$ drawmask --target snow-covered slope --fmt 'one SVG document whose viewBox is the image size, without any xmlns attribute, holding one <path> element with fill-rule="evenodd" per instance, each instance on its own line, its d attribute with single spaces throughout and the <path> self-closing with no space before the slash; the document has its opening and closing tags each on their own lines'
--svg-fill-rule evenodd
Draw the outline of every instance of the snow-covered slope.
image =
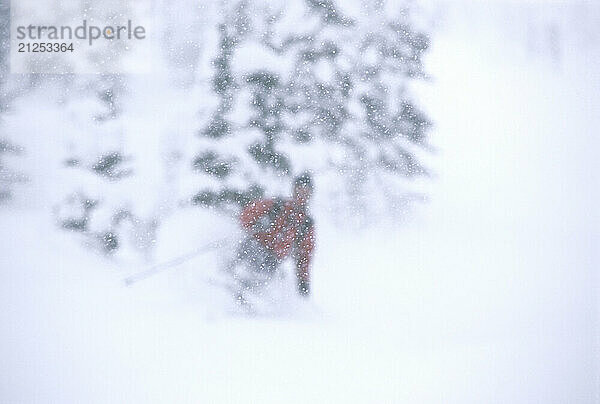
<svg viewBox="0 0 600 404">
<path fill-rule="evenodd" d="M 447 19 L 437 33 L 427 62 L 433 81 L 416 89 L 436 124 L 432 140 L 437 150 L 431 159 L 436 175 L 431 184 L 430 202 L 420 207 L 410 221 L 349 233 L 320 222 L 312 301 L 277 316 L 248 317 L 223 315 L 221 300 L 207 301 L 208 288 L 201 281 L 201 271 L 213 259 L 208 256 L 126 289 L 121 279 L 133 271 L 89 253 L 68 234 L 57 231 L 48 211 L 4 209 L 1 215 L 0 327 L 0 402 L 244 402 L 589 403 L 598 402 L 598 263 L 598 164 L 596 160 L 600 83 L 598 49 L 577 42 L 575 33 L 597 31 L 597 25 L 563 32 L 561 60 L 539 47 L 533 58 L 518 40 L 502 41 L 509 6 L 491 9 L 446 2 Z M 160 259 L 184 252 L 204 236 L 192 224 L 199 212 L 185 210 L 164 223 L 158 253 Z"/>
</svg>

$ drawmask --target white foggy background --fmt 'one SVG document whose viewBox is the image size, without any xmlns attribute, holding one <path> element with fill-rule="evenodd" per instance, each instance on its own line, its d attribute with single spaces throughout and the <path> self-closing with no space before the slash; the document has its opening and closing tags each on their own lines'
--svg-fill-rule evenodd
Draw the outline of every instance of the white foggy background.
<svg viewBox="0 0 600 404">
<path fill-rule="evenodd" d="M 7 118 L 8 127 L 23 134 L 19 139 L 27 154 L 14 162 L 31 178 L 1 214 L 0 325 L 0 402 L 242 402 L 589 403 L 599 402 L 597 269 L 599 260 L 597 129 L 600 124 L 600 5 L 590 2 L 447 2 L 421 2 L 423 23 L 432 26 L 432 46 L 424 60 L 430 79 L 414 85 L 413 92 L 435 125 L 429 135 L 435 151 L 425 156 L 434 176 L 415 185 L 427 198 L 400 221 L 384 220 L 357 230 L 336 226 L 328 217 L 329 200 L 317 178 L 316 213 L 318 245 L 313 271 L 313 297 L 306 306 L 291 301 L 289 309 L 276 315 L 251 318 L 224 315 L 200 271 L 216 259 L 210 255 L 126 289 L 121 280 L 141 266 L 127 266 L 129 256 L 112 262 L 83 248 L 80 240 L 56 228 L 51 208 L 72 186 L 59 170 L 54 170 L 55 155 L 69 140 L 48 128 L 76 126 L 67 112 L 37 93 L 18 100 L 31 119 L 15 116 Z M 175 209 L 178 198 L 192 185 L 172 180 L 182 174 L 155 164 L 155 157 L 164 146 L 177 150 L 197 149 L 193 140 L 177 134 L 193 131 L 198 122 L 189 121 L 202 103 L 203 95 L 185 96 L 186 77 L 174 66 L 164 69 L 174 77 L 154 76 L 131 84 L 127 123 L 136 136 L 114 140 L 148 152 L 137 158 L 144 180 L 110 191 L 120 195 L 143 193 L 148 196 L 138 209 L 152 211 L 159 204 L 173 209 L 160 225 L 155 259 L 159 262 L 189 250 L 208 238 L 204 228 L 228 229 L 200 208 Z M 184 18 L 187 2 L 178 2 L 166 19 Z M 175 120 L 177 128 L 164 127 Z"/>
</svg>

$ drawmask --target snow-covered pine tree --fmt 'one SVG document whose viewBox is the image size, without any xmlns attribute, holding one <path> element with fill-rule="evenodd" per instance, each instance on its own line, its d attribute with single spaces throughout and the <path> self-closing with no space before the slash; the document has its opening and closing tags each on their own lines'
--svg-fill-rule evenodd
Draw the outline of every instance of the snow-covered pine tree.
<svg viewBox="0 0 600 404">
<path fill-rule="evenodd" d="M 250 171 L 254 167 L 250 154 L 250 141 L 239 133 L 249 127 L 237 110 L 240 89 L 243 85 L 232 71 L 232 58 L 236 49 L 244 39 L 248 32 L 246 19 L 247 5 L 244 1 L 234 6 L 234 11 L 225 14 L 225 21 L 218 25 L 219 43 L 217 57 L 213 60 L 214 74 L 212 80 L 212 89 L 217 99 L 217 105 L 209 121 L 200 132 L 202 140 L 202 150 L 195 158 L 193 162 L 194 169 L 206 175 L 210 185 L 192 198 L 193 203 L 211 206 L 222 206 L 226 204 L 243 205 L 264 193 L 264 189 Z"/>
<path fill-rule="evenodd" d="M 127 151 L 123 109 L 128 94 L 125 76 L 119 72 L 126 45 L 123 41 L 100 41 L 84 50 L 85 59 L 79 60 L 80 68 L 104 71 L 100 74 L 67 75 L 73 79 L 65 84 L 69 95 L 61 101 L 76 130 L 68 134 L 66 155 L 64 160 L 65 176 L 70 189 L 64 200 L 57 208 L 57 220 L 63 228 L 82 233 L 104 252 L 113 253 L 122 246 L 125 239 L 138 237 L 130 234 L 131 227 L 140 226 L 142 222 L 135 214 L 136 201 L 128 191 L 132 187 L 124 182 L 134 174 L 133 164 L 134 160 L 133 151 Z M 100 4 L 84 0 L 69 3 L 73 8 L 64 10 L 66 21 L 71 16 L 65 13 L 69 10 L 73 15 L 85 15 L 108 25 L 123 25 L 127 18 L 132 18 L 131 10 L 121 2 L 114 0 Z"/>
<path fill-rule="evenodd" d="M 124 88 L 120 75 L 100 75 L 92 81 L 73 83 L 80 87 L 75 92 L 80 94 L 86 101 L 77 107 L 70 105 L 76 112 L 78 120 L 86 123 L 78 128 L 84 132 L 74 133 L 65 159 L 63 163 L 71 184 L 72 189 L 58 209 L 59 224 L 66 229 L 81 232 L 92 238 L 106 252 L 114 252 L 120 245 L 119 229 L 122 220 L 130 217 L 130 212 L 120 200 L 117 183 L 132 174 L 131 156 L 125 154 L 120 147 L 122 133 L 119 120 L 121 109 L 119 103 Z M 71 100 L 66 103 L 76 103 L 78 100 Z"/>
<path fill-rule="evenodd" d="M 17 156 L 22 153 L 23 149 L 12 141 L 9 134 L 3 124 L 3 115 L 8 112 L 12 100 L 18 93 L 15 80 L 11 80 L 9 69 L 10 29 L 10 2 L 6 1 L 0 3 L 0 112 L 0 203 L 9 199 L 13 193 L 13 188 L 16 184 L 24 182 L 26 178 L 24 174 L 10 168 L 9 159 L 13 156 Z"/>
<path fill-rule="evenodd" d="M 427 173 L 417 157 L 418 149 L 426 145 L 428 120 L 407 95 L 407 84 L 423 74 L 421 58 L 428 45 L 428 36 L 413 29 L 406 13 L 390 13 L 383 3 L 350 17 L 331 0 L 299 0 L 286 3 L 277 8 L 271 4 L 240 1 L 231 7 L 219 27 L 221 42 L 214 62 L 213 90 L 220 100 L 209 123 L 201 132 L 202 149 L 193 166 L 204 174 L 206 187 L 193 198 L 196 203 L 214 205 L 232 202 L 243 203 L 262 192 L 269 194 L 286 193 L 293 174 L 309 169 L 324 177 L 343 178 L 343 188 L 349 196 L 341 205 L 351 208 L 363 207 L 361 197 L 379 191 L 391 207 L 398 207 L 407 178 Z"/>
<path fill-rule="evenodd" d="M 13 186 L 16 184 L 26 182 L 26 176 L 23 174 L 8 167 L 5 160 L 8 155 L 18 155 L 22 152 L 22 148 L 10 143 L 4 137 L 0 141 L 0 203 L 11 198 L 13 193 Z"/>
</svg>

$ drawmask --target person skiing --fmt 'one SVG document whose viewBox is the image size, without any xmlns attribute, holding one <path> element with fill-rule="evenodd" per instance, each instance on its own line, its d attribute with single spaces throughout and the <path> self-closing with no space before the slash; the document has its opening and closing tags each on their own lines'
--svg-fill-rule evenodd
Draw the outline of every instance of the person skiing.
<svg viewBox="0 0 600 404">
<path fill-rule="evenodd" d="M 275 198 L 256 200 L 248 204 L 242 211 L 240 215 L 241 225 L 247 234 L 238 253 L 237 262 L 243 262 L 251 271 L 270 274 L 274 273 L 285 258 L 291 255 L 294 260 L 298 294 L 305 297 L 310 294 L 310 266 L 315 243 L 315 235 L 313 221 L 308 212 L 308 204 L 313 192 L 313 186 L 311 177 L 309 173 L 305 173 L 295 178 L 291 198 Z"/>
</svg>

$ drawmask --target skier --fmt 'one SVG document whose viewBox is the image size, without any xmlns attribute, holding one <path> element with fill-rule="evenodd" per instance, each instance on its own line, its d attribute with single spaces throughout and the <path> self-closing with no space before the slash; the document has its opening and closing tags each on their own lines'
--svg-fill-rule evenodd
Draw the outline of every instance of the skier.
<svg viewBox="0 0 600 404">
<path fill-rule="evenodd" d="M 247 234 L 237 255 L 237 263 L 243 263 L 250 271 L 271 275 L 277 270 L 281 262 L 287 257 L 291 255 L 294 260 L 298 292 L 301 296 L 308 297 L 310 290 L 310 283 L 309 270 L 315 242 L 314 227 L 313 222 L 307 211 L 308 203 L 313 192 L 313 186 L 310 174 L 305 173 L 295 178 L 293 185 L 292 198 L 277 198 L 257 200 L 250 203 L 243 210 L 240 216 L 241 224 Z"/>
</svg>

